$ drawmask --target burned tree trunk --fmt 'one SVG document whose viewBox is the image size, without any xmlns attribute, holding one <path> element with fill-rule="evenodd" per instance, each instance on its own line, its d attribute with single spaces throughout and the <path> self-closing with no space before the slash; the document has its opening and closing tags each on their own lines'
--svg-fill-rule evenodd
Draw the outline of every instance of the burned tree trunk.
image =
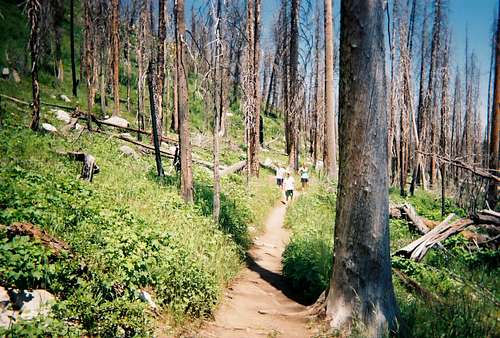
<svg viewBox="0 0 500 338">
<path fill-rule="evenodd" d="M 349 331 L 354 320 L 361 320 L 364 336 L 379 337 L 387 335 L 389 330 L 396 330 L 396 316 L 398 312 L 392 284 L 389 247 L 387 158 L 388 154 L 387 138 L 388 134 L 386 90 L 386 82 L 384 66 L 385 51 L 384 40 L 384 0 L 343 0 L 341 6 L 340 71 L 340 163 L 338 195 L 334 237 L 335 257 L 327 304 L 327 314 L 331 319 L 330 325 L 336 329 Z"/>
<path fill-rule="evenodd" d="M 40 86 L 38 80 L 39 43 L 39 28 L 41 7 L 39 0 L 28 0 L 27 9 L 30 26 L 30 39 L 29 46 L 30 44 L 31 64 L 32 90 L 33 105 L 32 120 L 29 127 L 36 132 L 39 128 L 40 114 Z"/>
<path fill-rule="evenodd" d="M 247 26 L 246 31 L 248 43 L 245 61 L 245 102 L 247 139 L 248 147 L 247 153 L 248 163 L 248 169 L 251 176 L 258 176 L 260 167 L 258 158 L 259 146 L 260 116 L 260 97 L 259 74 L 259 57 L 260 53 L 259 46 L 260 22 L 260 0 L 249 0 L 247 4 Z"/>
<path fill-rule="evenodd" d="M 155 152 L 155 157 L 157 169 L 157 174 L 160 178 L 164 176 L 162 165 L 160 147 L 160 136 L 162 136 L 158 133 L 157 124 L 156 125 L 157 118 L 156 113 L 157 107 L 156 107 L 158 100 L 156 96 L 158 95 L 157 84 L 156 85 L 157 78 L 155 72 L 155 67 L 154 62 L 152 59 L 149 64 L 148 71 L 148 84 L 150 99 L 151 122 L 152 124 L 152 135 Z"/>
<path fill-rule="evenodd" d="M 62 43 L 62 26 L 64 18 L 64 4 L 62 0 L 52 0 L 51 7 L 52 5 L 54 13 L 53 18 L 54 33 L 55 41 L 55 62 L 56 76 L 58 81 L 61 82 L 64 80 L 64 70 L 63 66 L 61 45 Z"/>
<path fill-rule="evenodd" d="M 324 92 L 325 100 L 325 129 L 324 152 L 324 165 L 327 175 L 333 178 L 337 176 L 336 153 L 335 120 L 334 105 L 333 79 L 334 65 L 333 40 L 334 42 L 333 33 L 332 0 L 324 0 L 324 19 L 325 41 L 325 88 Z"/>
<path fill-rule="evenodd" d="M 499 170 L 499 151 L 500 145 L 499 141 L 500 133 L 500 8 L 499 8 L 496 37 L 495 54 L 495 66 L 494 89 L 492 120 L 490 141 L 489 160 L 489 166 L 491 170 Z M 491 208 L 495 209 L 498 199 L 498 183 L 491 181 L 488 190 L 488 202 Z"/>
<path fill-rule="evenodd" d="M 75 47 L 74 42 L 75 38 L 74 29 L 74 0 L 70 0 L 70 38 L 71 60 L 72 82 L 72 90 L 73 96 L 77 97 L 77 84 L 76 73 L 75 52 Z"/>
<path fill-rule="evenodd" d="M 193 188 L 192 165 L 192 159 L 189 129 L 189 112 L 188 101 L 187 78 L 186 69 L 184 61 L 185 57 L 185 52 L 184 48 L 185 38 L 184 0 L 175 0 L 174 10 L 175 26 L 176 67 L 176 82 L 178 97 L 177 103 L 178 107 L 179 129 L 179 142 L 180 152 L 181 174 L 181 192 L 183 197 L 186 202 L 193 202 Z"/>
<path fill-rule="evenodd" d="M 113 87 L 114 106 L 113 115 L 118 116 L 120 115 L 120 106 L 119 83 L 119 64 L 120 60 L 119 39 L 119 28 L 120 6 L 120 0 L 111 0 L 112 9 L 111 22 L 111 28 L 112 46 L 111 50 L 112 58 L 113 82 Z"/>
</svg>

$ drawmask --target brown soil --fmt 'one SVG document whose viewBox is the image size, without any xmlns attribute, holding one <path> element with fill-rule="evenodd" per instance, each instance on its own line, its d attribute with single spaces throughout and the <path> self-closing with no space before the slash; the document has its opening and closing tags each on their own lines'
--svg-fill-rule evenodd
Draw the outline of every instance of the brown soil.
<svg viewBox="0 0 500 338">
<path fill-rule="evenodd" d="M 307 315 L 300 313 L 307 309 L 290 289 L 281 274 L 281 255 L 289 238 L 289 234 L 283 227 L 284 216 L 286 211 L 286 206 L 280 203 L 270 213 L 265 223 L 266 228 L 263 235 L 255 238 L 253 247 L 250 251 L 247 266 L 238 276 L 231 287 L 226 291 L 224 300 L 214 315 L 214 320 L 206 323 L 196 337 L 215 337 L 219 338 L 230 337 L 310 337 L 313 333 L 309 330 Z"/>
</svg>

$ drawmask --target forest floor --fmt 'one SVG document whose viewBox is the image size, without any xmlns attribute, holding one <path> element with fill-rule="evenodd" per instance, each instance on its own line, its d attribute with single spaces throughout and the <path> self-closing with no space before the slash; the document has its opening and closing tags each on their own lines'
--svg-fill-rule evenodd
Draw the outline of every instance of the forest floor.
<svg viewBox="0 0 500 338">
<path fill-rule="evenodd" d="M 261 236 L 254 238 L 254 245 L 248 253 L 247 267 L 241 272 L 234 282 L 226 291 L 224 300 L 214 314 L 214 320 L 206 323 L 196 337 L 308 337 L 312 336 L 308 323 L 308 317 L 299 314 L 306 309 L 297 295 L 293 292 L 281 273 L 282 268 L 281 259 L 282 253 L 289 239 L 289 233 L 283 226 L 287 206 L 280 202 L 269 214 L 265 222 L 265 229 Z"/>
</svg>

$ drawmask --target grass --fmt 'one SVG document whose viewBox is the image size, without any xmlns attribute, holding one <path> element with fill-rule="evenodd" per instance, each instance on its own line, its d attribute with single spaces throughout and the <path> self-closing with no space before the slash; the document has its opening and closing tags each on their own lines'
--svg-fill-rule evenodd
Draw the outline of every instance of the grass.
<svg viewBox="0 0 500 338">
<path fill-rule="evenodd" d="M 431 250 L 421 264 L 394 256 L 392 262 L 393 268 L 398 268 L 424 288 L 434 295 L 435 299 L 426 299 L 405 287 L 397 277 L 393 278 L 397 300 L 401 313 L 400 317 L 411 337 L 495 337 L 500 335 L 498 302 L 500 298 L 499 271 L 499 252 L 486 249 L 470 251 L 467 247 L 467 241 L 460 235 L 443 242 L 446 250 Z M 304 297 L 311 301 L 327 288 L 332 267 L 334 204 L 335 195 L 333 191 L 319 186 L 313 186 L 310 193 L 301 196 L 287 210 L 286 223 L 292 232 L 291 240 L 283 254 L 283 272 L 297 290 L 302 290 Z M 440 200 L 434 195 L 419 191 L 415 197 L 408 197 L 405 201 L 413 204 L 419 214 L 434 220 L 442 219 L 440 212 Z M 402 220 L 390 220 L 391 253 L 419 237 L 410 231 L 407 223 Z M 462 215 L 463 211 L 458 208 L 452 200 L 447 200 L 447 211 Z M 403 199 L 391 191 L 391 199 L 396 203 L 403 203 Z"/>
<path fill-rule="evenodd" d="M 279 193 L 264 171 L 260 180 L 251 180 L 247 188 L 243 178 L 231 174 L 222 181 L 221 224 L 214 224 L 211 218 L 211 175 L 201 168 L 195 167 L 196 201 L 194 205 L 185 205 L 178 194 L 178 178 L 169 162 L 165 163 L 167 178 L 160 181 L 154 175 L 155 169 L 152 157 L 142 156 L 138 159 L 124 157 L 118 150 L 119 142 L 97 134 L 84 133 L 77 139 L 74 134 L 66 138 L 31 131 L 25 127 L 28 117 L 13 110 L 11 103 L 2 106 L 0 177 L 0 223 L 7 224 L 18 221 L 31 222 L 69 243 L 75 256 L 56 257 L 37 243 L 21 238 L 9 239 L 4 232 L 0 233 L 0 284 L 23 288 L 45 288 L 57 295 L 59 299 L 51 326 L 43 322 L 21 323 L 9 332 L 41 332 L 64 336 L 84 332 L 94 335 L 109 336 L 119 331 L 129 336 L 151 334 L 155 329 L 155 320 L 138 297 L 138 290 L 147 288 L 171 320 L 173 325 L 180 325 L 190 318 L 207 316 L 217 303 L 224 288 L 240 269 L 244 253 L 250 243 L 248 225 L 258 227 Z M 101 170 L 92 183 L 83 182 L 77 178 L 81 165 L 55 153 L 60 150 L 81 150 L 95 155 Z M 71 331 L 61 323 L 69 320 L 75 325 Z M 59 127 L 47 111 L 47 120 Z"/>
</svg>

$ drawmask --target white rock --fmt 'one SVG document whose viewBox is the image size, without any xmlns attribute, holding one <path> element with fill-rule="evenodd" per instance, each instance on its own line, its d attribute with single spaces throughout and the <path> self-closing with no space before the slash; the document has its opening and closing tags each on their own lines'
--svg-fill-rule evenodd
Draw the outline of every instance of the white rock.
<svg viewBox="0 0 500 338">
<path fill-rule="evenodd" d="M 18 314 L 16 311 L 12 310 L 7 310 L 0 312 L 0 327 L 7 328 L 9 328 L 16 320 L 18 316 Z"/>
<path fill-rule="evenodd" d="M 4 78 L 8 78 L 10 74 L 10 72 L 8 68 L 6 67 L 5 66 L 2 70 L 2 77 Z"/>
<path fill-rule="evenodd" d="M 122 145 L 119 149 L 125 156 L 129 156 L 135 158 L 133 159 L 137 159 L 138 156 L 135 150 L 130 147 L 126 145 Z"/>
<path fill-rule="evenodd" d="M 272 166 L 272 160 L 270 158 L 266 158 L 263 163 L 265 166 Z"/>
<path fill-rule="evenodd" d="M 46 131 L 51 133 L 55 133 L 57 132 L 57 128 L 56 128 L 52 125 L 48 123 L 42 123 L 42 129 Z"/>
<path fill-rule="evenodd" d="M 71 102 L 71 101 L 66 95 L 62 94 L 60 95 L 60 99 L 67 103 Z"/>
<path fill-rule="evenodd" d="M 119 135 L 124 138 L 133 139 L 132 135 L 129 133 L 120 133 Z"/>
<path fill-rule="evenodd" d="M 81 125 L 78 123 L 76 123 L 75 126 L 75 130 L 81 130 L 83 128 L 82 125 Z"/>
<path fill-rule="evenodd" d="M 125 119 L 117 116 L 113 116 L 109 118 L 103 121 L 103 122 L 111 124 L 116 126 L 119 127 L 125 128 L 129 126 L 129 122 Z"/>
<path fill-rule="evenodd" d="M 5 309 L 10 303 L 10 298 L 7 291 L 4 287 L 0 286 L 0 310 L 3 309 Z"/>
<path fill-rule="evenodd" d="M 12 71 L 12 76 L 14 80 L 16 83 L 20 83 L 21 81 L 20 75 L 18 73 L 14 68 Z"/>
<path fill-rule="evenodd" d="M 149 293 L 143 290 L 141 290 L 139 295 L 140 299 L 148 304 L 153 310 L 157 310 L 158 308 L 154 301 Z"/>
<path fill-rule="evenodd" d="M 38 290 L 28 291 L 24 290 L 20 292 L 16 295 L 16 306 L 19 310 L 20 318 L 25 320 L 29 320 L 34 318 L 40 315 L 46 316 L 49 314 L 51 307 L 56 301 L 55 297 L 52 294 L 45 290 Z"/>
<path fill-rule="evenodd" d="M 52 111 L 56 114 L 56 119 L 57 119 L 64 122 L 64 123 L 69 124 L 71 121 L 71 116 L 66 112 L 60 109 L 56 109 Z"/>
</svg>

